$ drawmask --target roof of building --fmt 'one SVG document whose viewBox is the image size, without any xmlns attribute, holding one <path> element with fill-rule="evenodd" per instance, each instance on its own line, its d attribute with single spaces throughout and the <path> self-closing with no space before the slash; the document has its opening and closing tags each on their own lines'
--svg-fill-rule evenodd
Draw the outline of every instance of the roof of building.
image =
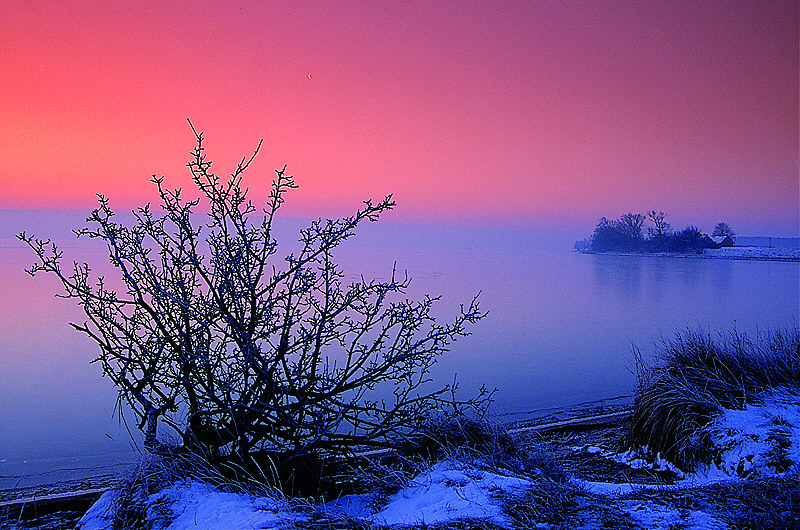
<svg viewBox="0 0 800 530">
<path fill-rule="evenodd" d="M 715 243 L 720 245 L 723 244 L 733 245 L 734 241 L 730 236 L 726 235 L 721 235 L 723 236 L 712 236 L 712 238 L 711 238 Z"/>
</svg>

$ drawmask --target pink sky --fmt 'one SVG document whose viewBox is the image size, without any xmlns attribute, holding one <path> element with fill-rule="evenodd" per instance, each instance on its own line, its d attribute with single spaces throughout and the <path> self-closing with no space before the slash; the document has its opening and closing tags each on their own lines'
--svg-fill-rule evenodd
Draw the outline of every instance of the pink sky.
<svg viewBox="0 0 800 530">
<path fill-rule="evenodd" d="M 0 208 L 91 208 L 95 193 L 105 193 L 118 208 L 129 208 L 154 199 L 150 174 L 167 175 L 167 185 L 186 186 L 186 157 L 194 142 L 186 118 L 206 133 L 208 153 L 218 174 L 225 174 L 263 138 L 264 147 L 247 181 L 254 190 L 266 185 L 273 169 L 287 164 L 301 187 L 286 204 L 292 215 L 326 216 L 348 214 L 364 200 L 394 193 L 399 205 L 392 219 L 444 223 L 562 224 L 592 228 L 600 216 L 616 217 L 628 211 L 664 210 L 675 225 L 697 224 L 706 231 L 724 219 L 741 234 L 798 235 L 800 213 L 798 179 L 798 1 L 511 2 L 378 2 L 91 2 L 6 0 L 0 22 L 0 150 Z"/>
</svg>

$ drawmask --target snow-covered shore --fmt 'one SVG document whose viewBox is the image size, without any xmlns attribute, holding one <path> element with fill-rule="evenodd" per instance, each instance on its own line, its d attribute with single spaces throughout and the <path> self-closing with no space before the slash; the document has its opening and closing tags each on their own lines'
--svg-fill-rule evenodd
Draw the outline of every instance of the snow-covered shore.
<svg viewBox="0 0 800 530">
<path fill-rule="evenodd" d="M 486 462 L 475 456 L 458 458 L 452 457 L 427 465 L 393 491 L 378 493 L 373 491 L 347 496 L 326 504 L 298 504 L 287 499 L 233 494 L 194 480 L 180 481 L 148 497 L 145 516 L 154 529 L 163 530 L 250 528 L 254 529 L 317 528 L 317 522 L 328 520 L 349 521 L 358 528 L 401 528 L 442 525 L 461 520 L 479 520 L 498 527 L 514 528 L 518 522 L 509 511 L 509 506 L 523 502 L 539 502 L 538 488 L 543 488 L 543 472 L 539 470 L 524 473 Z M 715 484 L 753 480 L 764 477 L 777 480 L 800 473 L 800 396 L 791 390 L 780 389 L 767 394 L 743 410 L 726 410 L 705 428 L 715 456 L 712 464 L 687 472 L 679 470 L 658 455 L 650 455 L 645 451 L 618 453 L 611 448 L 587 444 L 572 447 L 573 454 L 602 459 L 628 468 L 632 472 L 650 467 L 653 472 L 671 472 L 676 478 L 669 486 L 659 479 L 649 483 L 603 481 L 575 476 L 564 486 L 576 492 L 573 504 L 584 529 L 603 528 L 605 515 L 597 516 L 598 506 L 636 528 L 659 529 L 676 528 L 727 529 L 726 516 L 709 505 L 697 504 L 690 509 L 674 504 L 674 493 Z M 117 493 L 112 491 L 105 494 L 85 515 L 77 527 L 82 530 L 110 530 Z M 525 522 L 527 528 L 569 528 L 544 519 Z"/>
<path fill-rule="evenodd" d="M 739 247 L 724 247 L 716 249 L 704 249 L 701 253 L 649 252 L 618 252 L 614 251 L 598 253 L 587 250 L 578 250 L 579 253 L 588 254 L 632 256 L 650 256 L 684 258 L 753 260 L 770 261 L 800 261 L 800 248 L 786 248 L 751 246 L 741 246 Z"/>
<path fill-rule="evenodd" d="M 784 248 L 751 246 L 736 246 L 732 247 L 724 247 L 717 249 L 704 249 L 702 256 L 713 258 L 740 259 L 763 260 L 790 261 L 800 261 L 800 249 L 796 248 Z"/>
</svg>

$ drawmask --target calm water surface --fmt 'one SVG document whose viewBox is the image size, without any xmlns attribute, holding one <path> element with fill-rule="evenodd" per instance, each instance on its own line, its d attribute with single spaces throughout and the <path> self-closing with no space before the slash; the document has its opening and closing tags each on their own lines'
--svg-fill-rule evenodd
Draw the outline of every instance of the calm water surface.
<svg viewBox="0 0 800 530">
<path fill-rule="evenodd" d="M 505 419 L 521 417 L 533 411 L 630 394 L 634 384 L 632 346 L 651 356 L 660 336 L 671 336 L 676 329 L 743 330 L 796 325 L 800 317 L 800 267 L 799 263 L 634 256 L 584 255 L 552 248 L 546 236 L 498 231 L 372 225 L 340 250 L 340 261 L 352 276 L 387 277 L 395 261 L 412 276 L 411 296 L 427 293 L 443 295 L 437 310 L 442 319 L 454 317 L 459 303 L 468 303 L 476 292 L 489 315 L 473 328 L 473 335 L 457 342 L 436 369 L 436 377 L 447 383 L 456 371 L 463 392 L 471 392 L 483 383 L 498 390 L 492 413 Z M 95 345 L 67 325 L 69 321 L 83 321 L 74 301 L 53 298 L 60 285 L 52 278 L 40 275 L 31 279 L 22 269 L 32 264 L 32 253 L 4 233 L 0 248 L 0 487 L 10 487 L 32 475 L 56 480 L 71 469 L 130 459 L 132 441 L 115 413 L 115 391 L 96 365 L 89 364 L 97 352 Z M 64 240 L 66 258 L 90 261 L 101 272 L 109 269 L 103 250 L 86 243 Z"/>
</svg>

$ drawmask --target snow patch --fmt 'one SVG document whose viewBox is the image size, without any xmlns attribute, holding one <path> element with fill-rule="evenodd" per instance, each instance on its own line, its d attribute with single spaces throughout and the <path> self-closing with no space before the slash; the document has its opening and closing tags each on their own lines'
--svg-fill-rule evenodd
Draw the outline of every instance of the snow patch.
<svg viewBox="0 0 800 530">
<path fill-rule="evenodd" d="M 404 488 L 390 498 L 388 505 L 378 513 L 371 517 L 371 521 L 380 526 L 436 525 L 450 522 L 460 519 L 486 519 L 498 525 L 508 527 L 509 523 L 500 506 L 493 498 L 499 492 L 510 494 L 520 493 L 533 484 L 529 481 L 522 478 L 500 474 L 476 468 L 460 462 L 444 461 L 421 473 Z"/>
<path fill-rule="evenodd" d="M 606 496 L 617 496 L 622 495 L 646 488 L 646 485 L 630 483 L 615 483 L 592 481 L 585 480 L 574 478 L 573 480 L 589 493 Z"/>
<path fill-rule="evenodd" d="M 703 255 L 710 257 L 741 259 L 763 259 L 786 260 L 800 260 L 800 249 L 794 248 L 784 248 L 747 246 L 735 247 L 724 247 L 717 249 L 703 249 Z"/>
<path fill-rule="evenodd" d="M 661 453 L 659 452 L 652 456 L 652 452 L 648 446 L 641 447 L 643 448 L 633 449 L 619 454 L 611 453 L 607 457 L 616 462 L 627 465 L 633 469 L 649 469 L 655 471 L 666 472 L 670 472 L 679 477 L 684 477 L 686 474 L 671 462 L 665 459 Z"/>
<path fill-rule="evenodd" d="M 269 498 L 260 498 L 244 495 L 223 492 L 210 485 L 195 481 L 184 481 L 175 484 L 150 496 L 148 500 L 146 519 L 151 522 L 153 530 L 181 530 L 202 528 L 206 530 L 227 530 L 232 528 L 247 529 L 269 529 L 282 527 L 289 523 L 307 521 L 305 516 L 292 512 L 288 505 L 284 502 Z"/>
<path fill-rule="evenodd" d="M 76 527 L 77 530 L 111 530 L 117 502 L 120 493 L 115 490 L 109 490 L 101 495 L 101 496 L 89 509 L 79 521 Z"/>
<path fill-rule="evenodd" d="M 600 447 L 589 445 L 582 446 L 571 446 L 572 451 L 581 452 L 587 454 L 595 454 L 616 462 L 627 466 L 633 469 L 649 469 L 654 471 L 667 472 L 671 472 L 679 477 L 683 477 L 684 473 L 672 463 L 665 459 L 660 452 L 653 456 L 651 451 L 648 446 L 629 450 L 622 453 L 606 450 Z"/>
<path fill-rule="evenodd" d="M 377 513 L 371 508 L 375 498 L 371 495 L 349 495 L 316 508 L 323 513 L 345 515 L 378 526 L 438 525 L 462 519 L 485 519 L 501 526 L 510 526 L 500 503 L 496 498 L 498 494 L 519 494 L 532 485 L 529 480 L 509 474 L 486 470 L 464 462 L 443 461 L 422 472 L 398 492 L 389 498 L 389 502 Z M 291 511 L 291 507 L 284 501 L 223 492 L 210 485 L 195 481 L 182 481 L 149 496 L 147 502 L 146 518 L 154 530 L 183 530 L 201 528 L 206 530 L 251 529 L 262 530 L 284 528 L 308 521 L 305 515 Z M 111 530 L 117 494 L 113 490 L 103 495 L 84 516 L 78 526 L 79 530 Z"/>
<path fill-rule="evenodd" d="M 353 494 L 341 497 L 320 506 L 316 509 L 326 514 L 337 515 L 344 515 L 356 519 L 368 519 L 373 513 L 371 507 L 374 499 L 373 495 L 367 494 Z"/>
</svg>

